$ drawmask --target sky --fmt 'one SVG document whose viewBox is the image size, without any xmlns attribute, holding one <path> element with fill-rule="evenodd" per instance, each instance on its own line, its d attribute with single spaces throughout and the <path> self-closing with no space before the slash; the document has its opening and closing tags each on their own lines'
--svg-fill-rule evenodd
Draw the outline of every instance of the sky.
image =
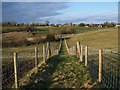
<svg viewBox="0 0 120 90">
<path fill-rule="evenodd" d="M 47 20 L 51 23 L 62 23 L 60 24 L 67 23 L 87 23 L 102 23 L 106 21 L 110 21 L 117 22 L 118 20 L 118 3 L 116 2 L 2 2 L 2 21 L 14 21 L 18 23 L 26 23 L 37 22 L 41 22 L 41 23 L 46 21 Z"/>
</svg>

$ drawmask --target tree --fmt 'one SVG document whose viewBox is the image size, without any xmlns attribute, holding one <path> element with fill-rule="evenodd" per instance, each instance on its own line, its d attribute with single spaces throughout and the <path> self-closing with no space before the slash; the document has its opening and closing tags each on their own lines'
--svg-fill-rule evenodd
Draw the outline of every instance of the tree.
<svg viewBox="0 0 120 90">
<path fill-rule="evenodd" d="M 105 22 L 104 25 L 108 27 L 114 27 L 116 24 L 117 23 L 111 22 Z"/>
<path fill-rule="evenodd" d="M 85 26 L 85 23 L 80 23 L 79 26 Z"/>
</svg>

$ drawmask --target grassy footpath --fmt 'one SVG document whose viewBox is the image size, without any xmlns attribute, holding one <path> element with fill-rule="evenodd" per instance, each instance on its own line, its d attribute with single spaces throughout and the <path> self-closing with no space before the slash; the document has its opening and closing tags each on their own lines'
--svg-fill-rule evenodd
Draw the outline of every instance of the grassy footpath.
<svg viewBox="0 0 120 90">
<path fill-rule="evenodd" d="M 24 82 L 24 85 L 20 87 L 22 88 L 20 89 L 27 89 L 32 90 L 34 87 L 34 89 L 45 88 L 91 88 L 89 87 L 93 86 L 93 81 L 90 77 L 90 76 L 87 71 L 83 64 L 78 62 L 79 58 L 78 60 L 75 56 L 72 56 L 68 55 L 65 47 L 64 42 L 62 42 L 62 47 L 60 52 L 61 53 L 48 59 L 48 61 L 40 68 L 39 69 L 37 73 L 33 74 L 27 82 Z"/>
</svg>

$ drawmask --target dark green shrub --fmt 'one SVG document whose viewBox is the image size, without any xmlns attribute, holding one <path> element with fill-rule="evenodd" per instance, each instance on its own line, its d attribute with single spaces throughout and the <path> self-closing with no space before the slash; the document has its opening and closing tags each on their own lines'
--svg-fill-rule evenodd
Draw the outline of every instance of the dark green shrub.
<svg viewBox="0 0 120 90">
<path fill-rule="evenodd" d="M 52 34 L 48 34 L 46 38 L 46 41 L 54 41 L 55 39 L 54 35 Z"/>
</svg>

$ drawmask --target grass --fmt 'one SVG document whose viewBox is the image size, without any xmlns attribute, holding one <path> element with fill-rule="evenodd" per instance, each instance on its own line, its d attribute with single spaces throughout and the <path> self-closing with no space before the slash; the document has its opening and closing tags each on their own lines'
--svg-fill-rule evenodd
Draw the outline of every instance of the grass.
<svg viewBox="0 0 120 90">
<path fill-rule="evenodd" d="M 116 28 L 106 28 L 104 29 L 97 30 L 95 31 L 91 31 L 83 33 L 72 35 L 68 35 L 71 37 L 68 41 L 67 39 L 68 43 L 68 44 L 70 47 L 76 44 L 77 41 L 80 41 L 81 44 L 85 46 L 90 46 L 88 47 L 94 48 L 101 49 L 99 48 L 109 49 L 113 49 L 117 50 L 118 46 L 118 29 Z"/>
<path fill-rule="evenodd" d="M 38 73 L 33 74 L 29 79 L 28 82 L 24 81 L 24 86 L 20 87 L 23 89 L 28 89 L 37 88 L 35 89 L 42 88 L 89 88 L 93 85 L 94 81 L 91 78 L 89 74 L 83 64 L 78 62 L 79 59 L 75 56 L 71 56 L 67 54 L 65 47 L 64 42 L 62 42 L 62 48 L 59 55 L 54 56 L 48 59 L 48 60 L 40 69 L 39 67 Z M 77 41 L 80 41 L 82 45 L 86 45 L 92 48 L 98 48 L 113 49 L 117 49 L 118 45 L 117 40 L 118 36 L 118 32 L 117 28 L 106 28 L 102 29 L 92 28 L 74 27 L 79 34 L 69 35 L 71 37 L 68 41 L 68 44 L 70 47 L 76 44 Z M 18 52 L 18 55 L 23 57 L 22 58 L 22 59 L 25 58 L 24 60 L 28 61 L 32 59 L 29 59 L 34 57 L 34 48 L 37 47 L 38 47 L 40 55 L 42 55 L 42 46 L 47 44 L 45 43 L 40 43 L 42 44 L 38 44 L 29 46 L 25 46 L 10 48 L 3 48 L 2 51 L 2 58 L 5 58 L 1 60 L 3 65 L 6 64 L 6 65 L 11 61 L 9 60 L 13 60 L 13 54 L 14 52 Z M 60 45 L 59 44 L 58 42 L 52 42 L 51 45 L 56 48 Z M 40 27 L 45 29 L 49 27 Z M 25 57 L 28 57 L 28 60 L 27 58 Z M 43 30 L 42 32 L 44 32 Z M 80 29 L 77 29 L 78 28 Z"/>
<path fill-rule="evenodd" d="M 101 29 L 102 28 L 94 27 L 87 27 L 73 26 L 67 26 L 57 27 L 49 26 L 45 27 L 44 25 L 44 27 L 38 26 L 34 28 L 38 28 L 38 30 L 37 31 L 33 31 L 33 33 L 34 33 L 38 34 L 36 33 L 41 34 L 45 34 L 49 33 L 60 34 L 60 30 L 65 30 L 70 27 L 75 33 L 81 33 L 85 32 L 90 31 Z M 39 31 L 39 29 L 40 29 L 40 30 Z M 42 31 L 41 32 L 41 30 L 42 30 Z"/>
<path fill-rule="evenodd" d="M 18 76 L 21 77 L 18 79 L 20 79 L 20 83 L 24 80 L 20 78 L 23 77 L 21 78 L 27 78 L 28 74 L 28 73 L 32 73 L 33 72 L 29 72 L 33 67 L 34 69 L 34 63 L 35 55 L 34 51 L 35 53 L 35 47 L 38 47 L 38 55 L 39 53 L 38 62 L 39 66 L 42 62 L 43 64 L 42 51 L 43 48 L 42 47 L 44 44 L 46 47 L 46 43 L 41 43 L 43 44 L 38 44 L 29 46 L 25 46 L 13 48 L 3 48 L 2 51 L 2 70 L 4 70 L 3 77 L 4 75 L 4 80 L 6 80 L 2 82 L 7 82 L 6 86 L 4 85 L 3 87 L 5 88 L 7 85 L 9 89 L 10 87 L 8 86 L 13 84 L 13 79 L 11 77 L 9 79 L 9 76 L 11 76 L 14 72 L 13 73 L 13 69 L 10 68 L 13 68 L 13 53 L 16 52 L 18 53 L 18 58 L 19 64 L 18 62 L 19 72 L 18 70 L 19 74 Z M 51 47 L 58 48 L 59 46 L 59 42 L 51 42 Z M 8 72 L 9 74 L 8 76 Z M 10 80 L 12 79 L 12 81 Z"/>
<path fill-rule="evenodd" d="M 47 64 L 45 64 L 40 68 L 39 69 L 37 73 L 32 75 L 28 81 L 27 83 L 22 86 L 21 85 L 21 89 L 32 89 L 49 88 L 89 88 L 89 84 L 93 85 L 93 82 L 90 77 L 83 64 L 78 62 L 78 58 L 77 60 L 76 56 L 72 56 L 68 55 L 65 47 L 64 43 L 62 43 L 62 47 L 59 55 L 54 56 L 48 59 L 46 63 Z M 87 83 L 88 85 L 85 84 Z"/>
<path fill-rule="evenodd" d="M 14 47 L 9 48 L 11 47 L 7 48 L 2 48 L 2 65 L 10 63 L 12 60 L 13 62 L 13 53 L 17 52 L 19 57 L 26 58 L 33 58 L 34 57 L 34 53 L 35 47 L 38 47 L 38 51 L 40 56 L 42 56 L 43 52 L 42 54 L 43 46 L 44 44 L 46 47 L 46 43 L 42 43 L 40 44 L 32 45 L 28 46 Z M 51 42 L 51 47 L 58 48 L 59 46 L 59 42 Z"/>
</svg>

